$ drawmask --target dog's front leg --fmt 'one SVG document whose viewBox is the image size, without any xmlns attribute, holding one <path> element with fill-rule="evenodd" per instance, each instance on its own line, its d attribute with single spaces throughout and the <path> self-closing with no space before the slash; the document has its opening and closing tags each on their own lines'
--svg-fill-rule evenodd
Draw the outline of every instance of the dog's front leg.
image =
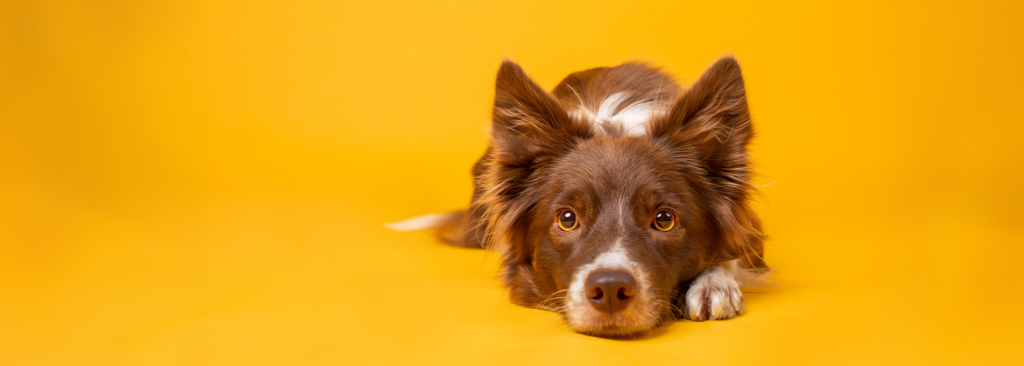
<svg viewBox="0 0 1024 366">
<path fill-rule="evenodd" d="M 732 272 L 719 265 L 713 265 L 698 276 L 692 283 L 690 287 L 686 292 L 683 300 L 684 316 L 689 319 L 695 321 L 729 319 L 742 313 L 744 305 L 742 295 L 739 284 Z"/>
</svg>

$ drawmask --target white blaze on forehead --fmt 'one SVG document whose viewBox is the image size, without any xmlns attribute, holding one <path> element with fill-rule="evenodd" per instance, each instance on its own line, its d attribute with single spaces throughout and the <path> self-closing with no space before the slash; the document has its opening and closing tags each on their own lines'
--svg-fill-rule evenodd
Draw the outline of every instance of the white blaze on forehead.
<svg viewBox="0 0 1024 366">
<path fill-rule="evenodd" d="M 585 115 L 597 125 L 604 123 L 618 124 L 622 126 L 627 135 L 636 136 L 642 136 L 646 134 L 645 124 L 649 120 L 659 107 L 653 100 L 646 100 L 633 103 L 624 107 L 616 113 L 616 111 L 624 101 L 630 97 L 630 94 L 626 92 L 618 92 L 607 97 L 601 104 L 596 112 L 583 107 L 573 112 L 573 116 L 581 119 Z"/>
<path fill-rule="evenodd" d="M 590 265 L 595 266 L 595 269 L 614 269 L 629 270 L 631 263 L 621 243 L 623 238 L 619 238 L 611 249 L 599 255 Z"/>
</svg>

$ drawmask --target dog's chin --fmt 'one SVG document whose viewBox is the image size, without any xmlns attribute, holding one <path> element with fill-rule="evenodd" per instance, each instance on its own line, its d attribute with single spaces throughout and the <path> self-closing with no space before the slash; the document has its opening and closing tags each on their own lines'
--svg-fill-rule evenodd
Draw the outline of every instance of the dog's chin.
<svg viewBox="0 0 1024 366">
<path fill-rule="evenodd" d="M 594 336 L 610 338 L 631 338 L 640 337 L 646 335 L 659 327 L 662 322 L 655 318 L 623 316 L 623 314 L 615 313 L 617 314 L 588 314 L 588 316 L 575 319 L 567 319 L 570 326 L 573 330 L 579 333 Z"/>
<path fill-rule="evenodd" d="M 603 327 L 605 328 L 585 329 L 574 329 L 576 332 L 587 335 L 605 338 L 636 338 L 645 336 L 652 329 L 639 329 L 631 327 Z"/>
<path fill-rule="evenodd" d="M 656 332 L 663 327 L 660 323 L 654 326 L 639 326 L 626 324 L 618 325 L 611 325 L 607 324 L 599 326 L 587 328 L 574 328 L 573 330 L 581 334 L 605 338 L 620 339 L 634 339 L 644 337 Z"/>
</svg>

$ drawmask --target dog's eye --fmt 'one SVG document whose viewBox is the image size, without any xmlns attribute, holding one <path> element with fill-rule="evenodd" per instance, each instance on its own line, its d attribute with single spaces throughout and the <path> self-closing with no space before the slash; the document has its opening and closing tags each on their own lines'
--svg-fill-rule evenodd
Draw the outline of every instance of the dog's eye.
<svg viewBox="0 0 1024 366">
<path fill-rule="evenodd" d="M 660 231 L 664 232 L 673 229 L 676 223 L 675 218 L 673 214 L 667 211 L 659 211 L 655 217 L 652 227 Z"/>
<path fill-rule="evenodd" d="M 578 226 L 578 221 L 574 212 L 570 210 L 563 210 L 558 213 L 556 220 L 559 228 L 564 231 L 570 231 L 576 229 Z"/>
</svg>

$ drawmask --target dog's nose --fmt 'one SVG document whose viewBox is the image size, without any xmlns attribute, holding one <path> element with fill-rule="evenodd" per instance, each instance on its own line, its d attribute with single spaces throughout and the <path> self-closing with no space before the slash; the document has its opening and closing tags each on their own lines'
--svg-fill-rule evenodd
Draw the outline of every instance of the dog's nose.
<svg viewBox="0 0 1024 366">
<path fill-rule="evenodd" d="M 588 275 L 586 282 L 586 294 L 595 308 L 609 314 L 619 311 L 625 308 L 636 292 L 636 286 L 634 277 L 628 273 L 620 270 L 608 271 L 595 271 Z"/>
</svg>

